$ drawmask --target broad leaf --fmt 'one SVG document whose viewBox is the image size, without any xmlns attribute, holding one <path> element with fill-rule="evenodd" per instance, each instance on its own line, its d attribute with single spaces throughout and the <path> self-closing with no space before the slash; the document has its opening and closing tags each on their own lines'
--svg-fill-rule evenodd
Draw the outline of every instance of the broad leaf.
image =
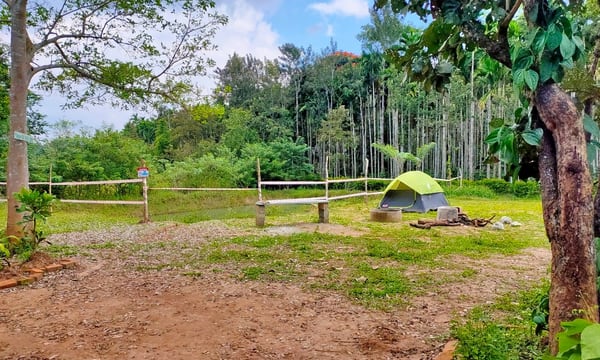
<svg viewBox="0 0 600 360">
<path fill-rule="evenodd" d="M 537 72 L 533 70 L 530 69 L 524 72 L 524 78 L 525 82 L 530 89 L 530 90 L 534 91 L 537 89 L 539 78 L 539 76 Z"/>
<path fill-rule="evenodd" d="M 528 144 L 533 146 L 537 146 L 541 144 L 542 134 L 543 136 L 543 130 L 538 128 L 539 129 L 529 130 L 525 130 L 521 135 L 524 141 Z"/>
<path fill-rule="evenodd" d="M 598 145 L 600 145 L 598 142 L 593 141 L 589 143 L 588 143 L 586 147 L 587 149 L 587 158 L 588 164 L 592 164 L 595 161 L 598 150 Z M 600 261 L 600 256 L 599 259 Z"/>
<path fill-rule="evenodd" d="M 558 61 L 553 58 L 549 55 L 544 54 L 540 61 L 540 69 L 539 67 L 540 75 L 540 82 L 544 83 L 553 77 L 551 76 L 559 66 Z"/>
<path fill-rule="evenodd" d="M 562 41 L 563 34 L 561 30 L 557 28 L 554 24 L 551 24 L 548 29 L 546 44 L 546 48 L 551 51 L 557 49 L 560 45 Z"/>
<path fill-rule="evenodd" d="M 594 324 L 587 327 L 582 331 L 581 336 L 581 348 L 582 360 L 595 360 L 600 359 L 600 324 Z"/>
<path fill-rule="evenodd" d="M 498 138 L 501 127 L 497 127 L 488 134 L 484 141 L 486 144 L 490 144 L 499 143 L 499 138 Z"/>
<path fill-rule="evenodd" d="M 583 121 L 584 130 L 589 133 L 593 136 L 597 138 L 600 138 L 600 128 L 593 118 L 588 115 L 589 114 L 584 114 Z"/>
<path fill-rule="evenodd" d="M 585 52 L 585 44 L 581 37 L 577 36 L 573 36 L 572 39 L 572 40 L 575 45 L 582 53 Z"/>
<path fill-rule="evenodd" d="M 561 54 L 565 60 L 572 58 L 575 52 L 576 48 L 575 44 L 571 40 L 567 35 L 563 33 L 562 36 L 560 46 L 560 50 Z"/>
<path fill-rule="evenodd" d="M 532 50 L 536 53 L 534 54 L 540 54 L 543 50 L 545 46 L 547 38 L 547 33 L 541 29 L 538 29 L 531 45 Z"/>
<path fill-rule="evenodd" d="M 499 128 L 504 125 L 505 122 L 504 119 L 495 117 L 497 118 L 493 118 L 490 122 L 490 127 L 495 129 Z"/>
<path fill-rule="evenodd" d="M 572 349 L 576 348 L 579 344 L 580 342 L 578 338 L 571 336 L 568 335 L 563 332 L 562 332 L 558 334 L 559 349 L 559 354 L 563 354 L 567 352 Z"/>
<path fill-rule="evenodd" d="M 564 333 L 568 336 L 579 334 L 587 327 L 591 325 L 592 324 L 594 324 L 588 320 L 582 319 L 574 319 L 574 320 L 566 322 L 561 322 L 561 326 L 565 329 L 562 333 Z"/>
</svg>

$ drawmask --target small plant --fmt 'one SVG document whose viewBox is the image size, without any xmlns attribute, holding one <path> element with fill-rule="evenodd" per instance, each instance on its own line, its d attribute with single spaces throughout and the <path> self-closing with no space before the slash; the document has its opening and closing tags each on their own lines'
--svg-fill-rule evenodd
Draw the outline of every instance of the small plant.
<svg viewBox="0 0 600 360">
<path fill-rule="evenodd" d="M 7 243 L 5 244 L 4 242 L 0 242 L 0 269 L 2 269 L 5 265 L 10 266 L 10 263 L 8 259 L 10 258 L 11 254 L 10 250 L 9 252 L 9 247 Z"/>
<path fill-rule="evenodd" d="M 51 207 L 56 198 L 53 195 L 25 188 L 15 194 L 15 198 L 21 203 L 16 212 L 23 213 L 23 220 L 18 223 L 24 225 L 24 235 L 20 240 L 15 248 L 14 252 L 24 261 L 28 260 L 42 242 L 47 242 L 47 241 L 42 231 L 38 229 L 38 224 L 46 222 L 51 213 Z"/>
<path fill-rule="evenodd" d="M 559 349 L 556 360 L 581 359 L 585 359 L 589 360 L 600 359 L 600 324 L 591 322 L 584 319 L 576 319 L 569 322 L 562 322 L 561 326 L 565 329 L 558 334 Z"/>
</svg>

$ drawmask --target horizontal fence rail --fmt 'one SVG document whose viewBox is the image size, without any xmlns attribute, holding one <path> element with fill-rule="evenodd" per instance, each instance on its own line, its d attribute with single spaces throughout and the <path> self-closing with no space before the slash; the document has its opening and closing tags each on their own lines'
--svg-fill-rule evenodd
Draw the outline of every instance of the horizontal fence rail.
<svg viewBox="0 0 600 360">
<path fill-rule="evenodd" d="M 327 169 L 328 157 L 326 163 L 325 179 L 317 181 L 307 181 L 303 180 L 297 181 L 261 181 L 260 160 L 257 158 L 257 188 L 201 188 L 179 187 L 148 187 L 147 178 L 143 177 L 134 179 L 70 182 L 30 182 L 29 185 L 48 186 L 49 193 L 52 193 L 52 187 L 59 186 L 82 186 L 103 185 L 142 184 L 142 200 L 104 200 L 58 199 L 60 202 L 78 204 L 119 205 L 129 205 L 144 206 L 143 222 L 149 222 L 148 197 L 148 190 L 177 191 L 258 191 L 258 204 L 265 205 L 302 204 L 319 204 L 321 211 L 326 211 L 328 218 L 327 202 L 357 197 L 366 197 L 376 195 L 382 195 L 385 191 L 369 191 L 368 186 L 369 181 L 394 181 L 390 178 L 374 178 L 368 177 L 368 158 L 365 163 L 364 177 L 349 179 L 329 179 Z M 302 186 L 315 185 L 324 186 L 324 195 L 320 196 L 304 198 L 275 199 L 263 200 L 262 188 L 266 186 Z M 333 196 L 329 196 L 329 184 L 351 183 L 364 182 L 364 190 L 356 193 Z M 440 179 L 434 178 L 434 180 L 448 182 L 459 180 L 462 187 L 462 172 L 459 176 L 448 179 Z M 6 198 L 0 198 L 0 202 L 7 202 Z M 6 182 L 0 182 L 0 186 L 6 186 Z"/>
</svg>

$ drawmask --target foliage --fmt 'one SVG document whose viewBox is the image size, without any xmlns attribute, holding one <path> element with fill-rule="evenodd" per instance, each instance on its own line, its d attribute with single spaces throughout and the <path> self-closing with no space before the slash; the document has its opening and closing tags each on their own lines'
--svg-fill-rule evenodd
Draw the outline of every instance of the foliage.
<svg viewBox="0 0 600 360">
<path fill-rule="evenodd" d="M 1 239 L 0 240 L 0 270 L 6 265 L 10 266 L 9 258 L 11 257 L 10 246 L 10 242 L 9 244 L 8 238 L 3 238 Z"/>
<path fill-rule="evenodd" d="M 574 319 L 576 320 L 560 323 L 564 330 L 558 334 L 558 339 L 559 349 L 556 360 L 567 360 L 574 359 L 591 360 L 600 359 L 600 324 L 591 322 L 584 319 Z"/>
<path fill-rule="evenodd" d="M 212 154 L 207 154 L 198 159 L 190 159 L 187 161 L 176 162 L 167 164 L 164 171 L 156 175 L 152 181 L 153 184 L 165 187 L 198 188 L 217 188 L 238 187 L 240 176 L 239 170 L 232 157 L 225 154 L 220 157 L 216 157 Z"/>
<path fill-rule="evenodd" d="M 260 159 L 261 180 L 289 180 L 312 179 L 316 177 L 313 167 L 309 162 L 306 154 L 310 149 L 304 143 L 303 139 L 299 139 L 295 142 L 288 140 L 281 140 L 265 144 L 259 143 L 246 145 L 243 149 L 240 161 L 242 181 L 240 182 L 245 186 L 256 186 L 257 173 L 256 172 L 256 159 Z"/>
<path fill-rule="evenodd" d="M 24 225 L 25 234 L 16 245 L 14 251 L 18 256 L 25 260 L 29 259 L 31 255 L 35 252 L 40 244 L 46 240 L 43 231 L 39 229 L 40 223 L 45 223 L 51 214 L 51 208 L 52 204 L 55 200 L 54 196 L 46 193 L 42 193 L 36 190 L 31 190 L 24 187 L 20 192 L 15 194 L 15 198 L 19 201 L 20 204 L 16 211 L 23 214 L 23 220 L 19 223 Z"/>
<path fill-rule="evenodd" d="M 540 305 L 540 299 L 547 298 L 550 283 L 546 281 L 539 286 L 535 286 L 530 290 L 509 294 L 502 295 L 494 304 L 479 306 L 470 311 L 466 317 L 457 317 L 451 321 L 451 335 L 459 341 L 455 354 L 457 358 L 466 360 L 471 359 L 527 359 L 536 360 L 541 359 L 546 351 L 543 339 L 539 334 L 533 332 L 531 318 L 527 315 L 535 314 Z"/>
</svg>

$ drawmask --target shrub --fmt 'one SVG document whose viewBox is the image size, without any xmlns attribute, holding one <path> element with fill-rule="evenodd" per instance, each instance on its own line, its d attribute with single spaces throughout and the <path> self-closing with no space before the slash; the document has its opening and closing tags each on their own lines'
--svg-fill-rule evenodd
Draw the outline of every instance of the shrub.
<svg viewBox="0 0 600 360">
<path fill-rule="evenodd" d="M 19 192 L 15 193 L 15 197 L 20 204 L 16 211 L 23 214 L 23 219 L 19 224 L 24 225 L 24 236 L 16 242 L 14 249 L 14 253 L 24 261 L 27 261 L 37 249 L 40 243 L 46 241 L 43 232 L 37 227 L 40 223 L 46 222 L 47 218 L 51 215 L 51 208 L 52 204 L 55 200 L 55 196 L 35 190 L 24 188 Z"/>
</svg>

